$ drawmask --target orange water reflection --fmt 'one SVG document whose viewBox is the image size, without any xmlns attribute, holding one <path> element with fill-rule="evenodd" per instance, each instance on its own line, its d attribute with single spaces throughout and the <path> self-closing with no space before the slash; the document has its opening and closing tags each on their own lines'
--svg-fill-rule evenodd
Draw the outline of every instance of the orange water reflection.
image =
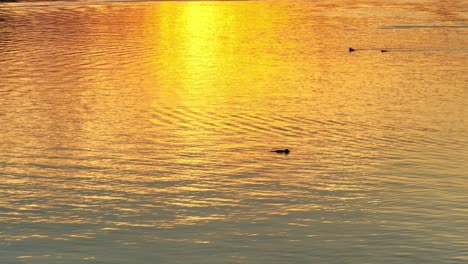
<svg viewBox="0 0 468 264">
<path fill-rule="evenodd" d="M 466 112 L 464 96 L 463 56 L 450 53 L 428 56 L 422 53 L 381 53 L 374 50 L 349 54 L 346 50 L 350 42 L 378 46 L 385 44 L 386 37 L 392 45 L 418 44 L 436 37 L 435 43 L 443 43 L 444 33 L 421 31 L 422 37 L 380 29 L 391 20 L 358 19 L 341 9 L 334 13 L 313 5 L 300 12 L 287 11 L 282 4 L 223 2 L 186 2 L 182 3 L 120 4 L 116 7 L 92 6 L 38 8 L 17 16 L 31 19 L 7 36 L 16 41 L 0 60 L 6 78 L 0 85 L 5 96 L 1 98 L 3 171 L 5 190 L 0 205 L 13 212 L 3 215 L 2 221 L 33 221 L 37 223 L 94 224 L 88 230 L 67 234 L 49 234 L 52 239 L 75 239 L 94 236 L 100 230 L 120 230 L 128 227 L 163 228 L 221 222 L 263 223 L 280 216 L 294 215 L 286 229 L 280 224 L 275 227 L 286 233 L 293 229 L 304 240 L 315 235 L 312 227 L 321 221 L 341 222 L 341 212 L 353 212 L 363 219 L 383 198 L 375 191 L 376 185 L 393 182 L 432 189 L 446 179 L 420 180 L 411 173 L 449 173 L 462 186 L 460 162 L 452 157 L 468 157 L 464 145 L 466 126 L 462 118 Z M 460 192 L 439 192 L 439 201 L 461 199 Z M 434 192 L 413 196 L 419 205 L 433 200 Z M 271 154 L 269 149 L 286 147 L 294 150 L 290 156 Z M 244 234 L 267 232 L 251 226 Z M 394 188 L 388 187 L 389 201 L 394 203 Z M 401 157 L 407 162 L 401 166 L 391 163 Z M 445 57 L 451 58 L 446 66 L 441 63 Z"/>
<path fill-rule="evenodd" d="M 288 74 L 296 75 L 295 62 L 290 60 L 286 55 L 291 47 L 280 42 L 280 25 L 275 24 L 277 16 L 281 16 L 281 9 L 274 7 L 269 8 L 264 4 L 254 3 L 264 10 L 261 14 L 254 13 L 253 9 L 247 9 L 240 3 L 231 3 L 215 4 L 194 2 L 178 6 L 168 3 L 162 3 L 152 16 L 147 14 L 149 32 L 155 31 L 154 24 L 159 26 L 154 33 L 156 39 L 151 35 L 148 40 L 159 47 L 160 53 L 155 64 L 159 67 L 164 67 L 166 75 L 160 76 L 160 87 L 155 87 L 155 93 L 161 93 L 161 89 L 177 87 L 180 91 L 174 92 L 175 100 L 188 107 L 198 110 L 213 106 L 211 100 L 224 101 L 224 107 L 229 107 L 228 104 L 243 103 L 251 99 L 245 94 L 257 94 L 268 89 L 273 94 L 279 86 L 270 84 L 278 81 L 277 76 Z"/>
</svg>

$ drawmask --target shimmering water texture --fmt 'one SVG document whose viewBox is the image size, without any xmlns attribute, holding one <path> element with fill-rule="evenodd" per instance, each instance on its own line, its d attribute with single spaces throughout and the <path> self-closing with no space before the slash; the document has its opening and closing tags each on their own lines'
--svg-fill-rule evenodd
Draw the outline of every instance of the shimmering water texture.
<svg viewBox="0 0 468 264">
<path fill-rule="evenodd" d="M 261 2 L 257 1 L 167 2 L 21 2 L 0 4 L 0 263 L 106 263 L 422 263 L 468 263 L 468 128 L 467 1 L 381 1 L 341 0 L 324 3 L 315 1 Z M 271 151 L 288 148 L 288 155 Z"/>
</svg>

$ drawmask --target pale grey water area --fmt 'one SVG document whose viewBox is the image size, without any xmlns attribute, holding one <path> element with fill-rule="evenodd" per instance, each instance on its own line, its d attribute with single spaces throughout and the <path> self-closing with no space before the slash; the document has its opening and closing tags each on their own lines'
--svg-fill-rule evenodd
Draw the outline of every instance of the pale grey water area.
<svg viewBox="0 0 468 264">
<path fill-rule="evenodd" d="M 468 11 L 467 1 L 437 1 L 427 0 L 383 1 L 343 0 L 336 1 L 144 2 L 81 1 L 0 3 L 0 264 L 25 263 L 117 263 L 468 263 Z M 271 149 L 291 149 L 290 155 L 271 153 Z"/>
</svg>

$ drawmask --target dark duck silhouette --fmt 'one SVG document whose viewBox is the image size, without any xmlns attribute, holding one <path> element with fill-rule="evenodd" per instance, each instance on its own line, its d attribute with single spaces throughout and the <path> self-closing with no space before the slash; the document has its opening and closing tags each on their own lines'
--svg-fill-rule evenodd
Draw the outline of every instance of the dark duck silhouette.
<svg viewBox="0 0 468 264">
<path fill-rule="evenodd" d="M 355 51 L 355 49 L 351 47 L 348 48 L 350 49 L 348 49 L 350 53 L 354 51 Z"/>
<path fill-rule="evenodd" d="M 382 48 L 381 53 L 388 52 L 390 51 L 383 49 Z"/>
<path fill-rule="evenodd" d="M 270 152 L 272 152 L 285 154 L 289 154 L 290 152 L 290 150 L 289 149 L 285 149 L 283 150 L 274 150 Z"/>
</svg>

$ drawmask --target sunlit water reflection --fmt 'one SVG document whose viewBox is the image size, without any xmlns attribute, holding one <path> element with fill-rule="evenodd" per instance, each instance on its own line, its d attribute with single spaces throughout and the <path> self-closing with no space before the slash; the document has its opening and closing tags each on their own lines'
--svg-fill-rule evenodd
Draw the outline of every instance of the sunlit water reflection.
<svg viewBox="0 0 468 264">
<path fill-rule="evenodd" d="M 408 1 L 392 3 L 341 0 L 333 3 L 289 2 L 112 2 L 101 1 L 69 2 L 24 2 L 0 4 L 0 228 L 0 263 L 462 263 L 468 261 L 468 208 L 466 204 L 468 142 L 467 131 L 467 6 L 465 1 Z M 271 149 L 292 149 L 290 155 L 272 154 Z M 348 47 L 357 49 L 349 54 Z"/>
</svg>

